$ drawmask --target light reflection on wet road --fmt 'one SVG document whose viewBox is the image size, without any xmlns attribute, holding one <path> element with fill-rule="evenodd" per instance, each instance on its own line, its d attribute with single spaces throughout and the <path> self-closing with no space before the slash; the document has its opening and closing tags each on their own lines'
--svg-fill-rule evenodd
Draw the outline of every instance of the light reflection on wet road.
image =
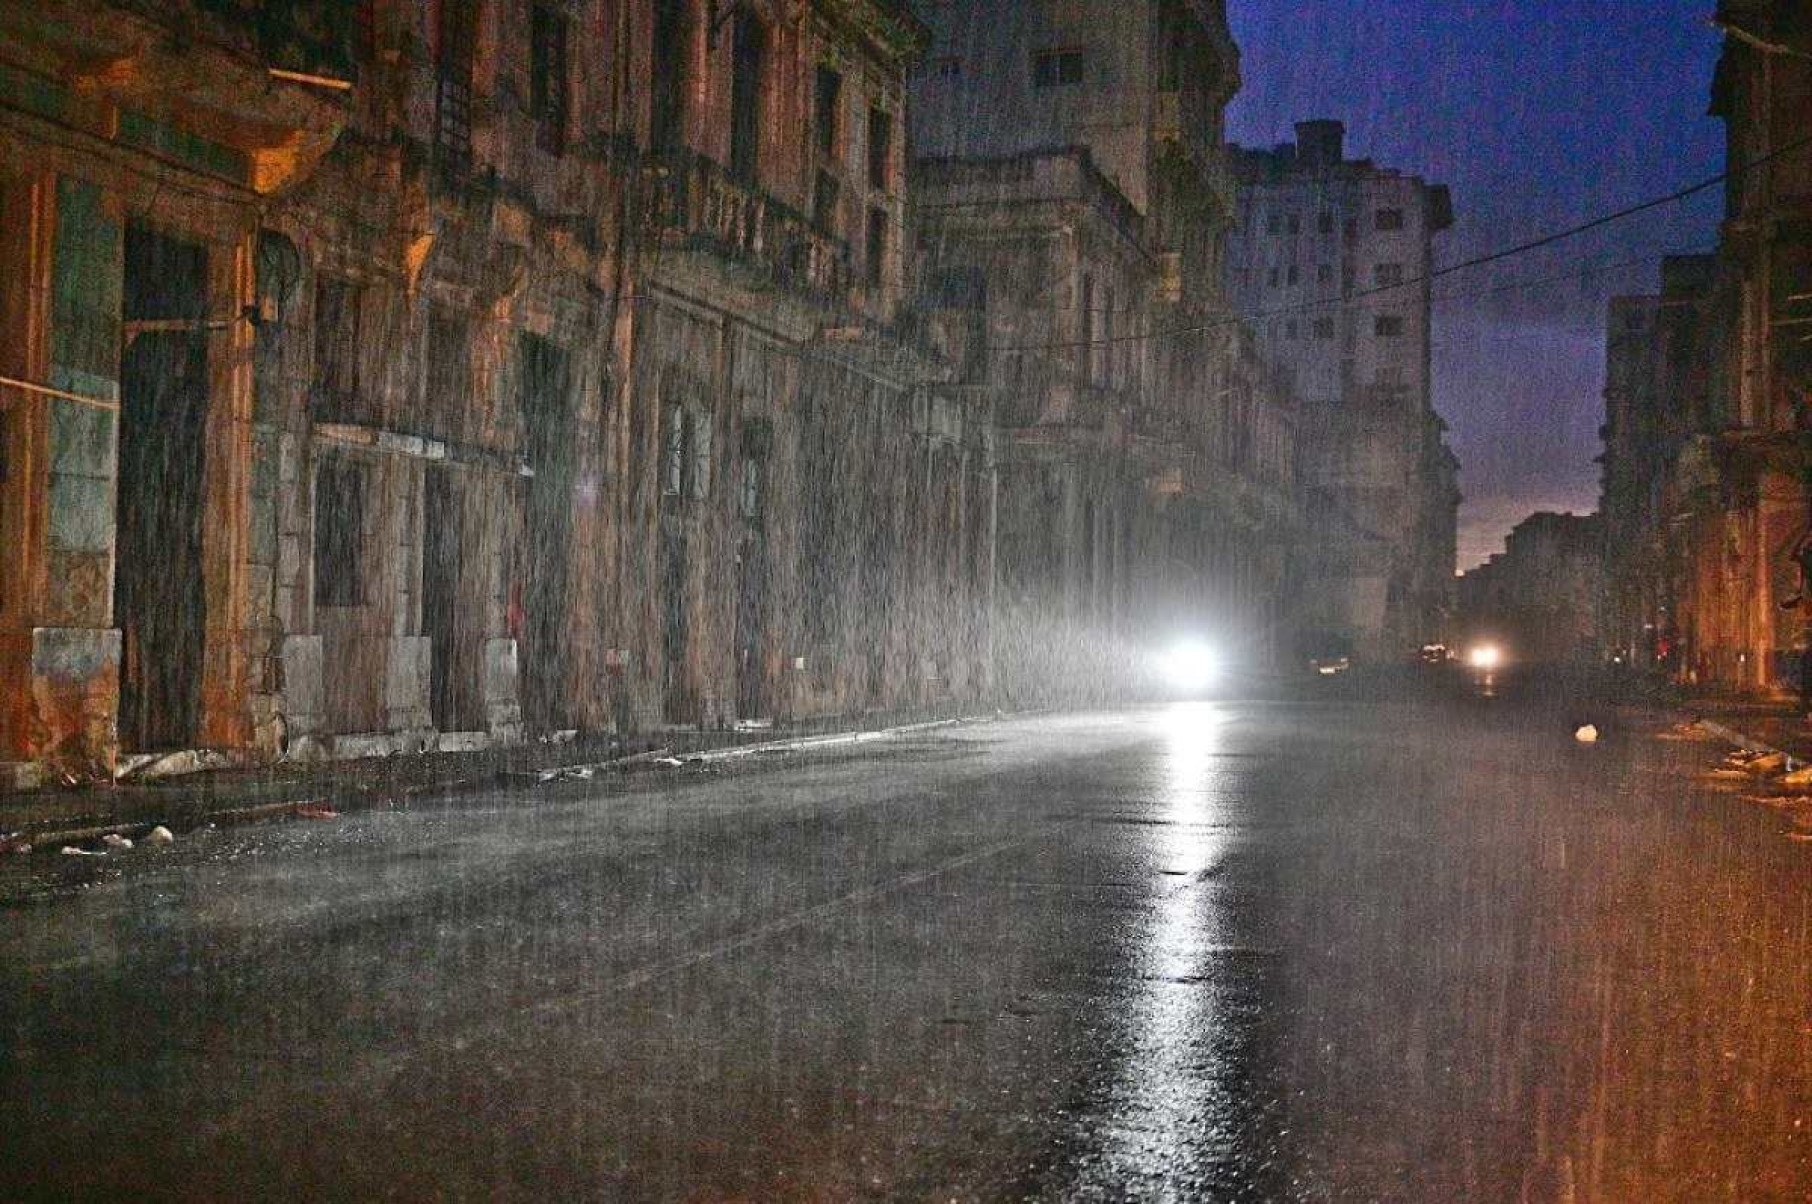
<svg viewBox="0 0 1812 1204">
<path fill-rule="evenodd" d="M 1812 1179 L 1812 858 L 1766 814 L 1687 783 L 1700 749 L 1615 730 L 1597 749 L 1573 748 L 1567 719 L 1532 706 L 1215 704 L 1015 721 L 839 756 L 667 781 L 590 784 L 307 824 L 202 833 L 75 894 L 0 911 L 0 1130 L 10 1151 L 3 1195 L 608 1198 L 1807 1199 Z"/>
</svg>

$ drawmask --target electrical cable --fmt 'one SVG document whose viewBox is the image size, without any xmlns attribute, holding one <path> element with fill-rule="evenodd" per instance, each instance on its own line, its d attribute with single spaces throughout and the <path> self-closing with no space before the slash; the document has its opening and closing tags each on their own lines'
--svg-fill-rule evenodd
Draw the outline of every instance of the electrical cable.
<svg viewBox="0 0 1812 1204">
<path fill-rule="evenodd" d="M 987 351 L 1004 353 L 1050 350 L 1069 350 L 1123 343 L 1142 342 L 1208 332 L 1249 321 L 1310 311 L 1429 283 L 1436 279 L 1538 250 L 1648 211 L 1675 204 L 1755 170 L 1789 154 L 1812 147 L 1812 135 L 1794 141 L 1756 159 L 1664 195 L 1638 202 L 1613 212 L 1505 248 L 1475 256 L 1393 284 L 1371 286 L 1342 298 L 1306 302 L 1247 315 L 1236 315 L 1170 329 L 1101 339 L 989 346 Z"/>
</svg>

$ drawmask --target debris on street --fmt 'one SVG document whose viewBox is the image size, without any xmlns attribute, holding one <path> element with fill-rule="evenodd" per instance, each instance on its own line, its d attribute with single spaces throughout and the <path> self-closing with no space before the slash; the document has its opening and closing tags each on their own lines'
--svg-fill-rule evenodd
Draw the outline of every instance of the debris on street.
<svg viewBox="0 0 1812 1204">
<path fill-rule="evenodd" d="M 148 846 L 170 846 L 176 841 L 172 832 L 166 827 L 162 825 L 156 825 L 144 838 L 144 843 Z"/>
<path fill-rule="evenodd" d="M 134 841 L 118 833 L 106 833 L 101 837 L 101 841 L 107 848 L 115 850 L 131 850 L 134 846 Z"/>
<path fill-rule="evenodd" d="M 1587 723 L 1578 727 L 1575 732 L 1575 739 L 1581 743 L 1595 743 L 1599 740 L 1600 734 L 1599 729 L 1593 724 Z"/>
</svg>

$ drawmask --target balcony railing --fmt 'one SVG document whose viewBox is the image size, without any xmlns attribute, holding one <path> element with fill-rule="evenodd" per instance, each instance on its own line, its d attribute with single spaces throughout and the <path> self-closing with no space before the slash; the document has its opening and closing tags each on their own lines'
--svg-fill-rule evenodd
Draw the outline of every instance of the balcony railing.
<svg viewBox="0 0 1812 1204">
<path fill-rule="evenodd" d="M 707 250 L 750 267 L 765 280 L 790 290 L 821 298 L 841 297 L 852 282 L 848 244 L 815 230 L 808 218 L 750 185 L 734 180 L 717 162 L 691 152 L 651 157 L 642 167 L 640 209 L 644 228 L 665 244 Z"/>
<path fill-rule="evenodd" d="M 370 6 L 357 0 L 285 0 L 279 4 L 261 0 L 110 0 L 116 6 L 165 25 L 181 36 L 208 36 L 253 55 L 271 67 L 344 79 L 355 78 L 360 50 L 370 41 Z"/>
</svg>

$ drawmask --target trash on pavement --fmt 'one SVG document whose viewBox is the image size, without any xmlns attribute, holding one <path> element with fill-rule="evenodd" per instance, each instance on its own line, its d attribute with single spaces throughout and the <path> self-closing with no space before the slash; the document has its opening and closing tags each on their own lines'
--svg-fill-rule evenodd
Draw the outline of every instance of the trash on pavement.
<svg viewBox="0 0 1812 1204">
<path fill-rule="evenodd" d="M 110 849 L 123 850 L 131 850 L 134 846 L 134 842 L 118 833 L 106 833 L 101 838 L 101 842 Z"/>
<path fill-rule="evenodd" d="M 152 828 L 150 832 L 143 838 L 146 846 L 167 846 L 175 843 L 175 838 L 172 832 L 165 826 L 159 825 Z"/>
<path fill-rule="evenodd" d="M 1713 738 L 1698 720 L 1692 720 L 1679 723 L 1666 730 L 1656 733 L 1655 738 L 1664 741 L 1685 741 L 1704 742 Z"/>
<path fill-rule="evenodd" d="M 62 856 L 99 857 L 107 855 L 104 850 L 88 850 L 70 845 L 64 845 L 60 851 Z"/>
<path fill-rule="evenodd" d="M 1783 772 L 1787 767 L 1787 756 L 1780 752 L 1767 752 L 1750 758 L 1745 766 L 1749 773 L 1759 776 L 1767 776 Z"/>
<path fill-rule="evenodd" d="M 537 776 L 540 783 L 547 783 L 561 781 L 588 780 L 594 776 L 594 766 L 570 766 L 553 768 L 541 771 Z"/>
<path fill-rule="evenodd" d="M 1578 727 L 1575 732 L 1575 739 L 1581 743 L 1594 743 L 1598 741 L 1600 735 L 1599 730 L 1594 724 L 1587 723 Z"/>
<path fill-rule="evenodd" d="M 11 833 L 0 834 L 0 853 L 13 853 L 17 854 L 28 853 L 32 850 L 32 846 L 22 833 L 13 832 Z"/>
<path fill-rule="evenodd" d="M 295 808 L 294 813 L 298 818 L 314 820 L 329 820 L 339 818 L 339 813 L 333 807 L 323 802 L 303 803 Z"/>
</svg>

